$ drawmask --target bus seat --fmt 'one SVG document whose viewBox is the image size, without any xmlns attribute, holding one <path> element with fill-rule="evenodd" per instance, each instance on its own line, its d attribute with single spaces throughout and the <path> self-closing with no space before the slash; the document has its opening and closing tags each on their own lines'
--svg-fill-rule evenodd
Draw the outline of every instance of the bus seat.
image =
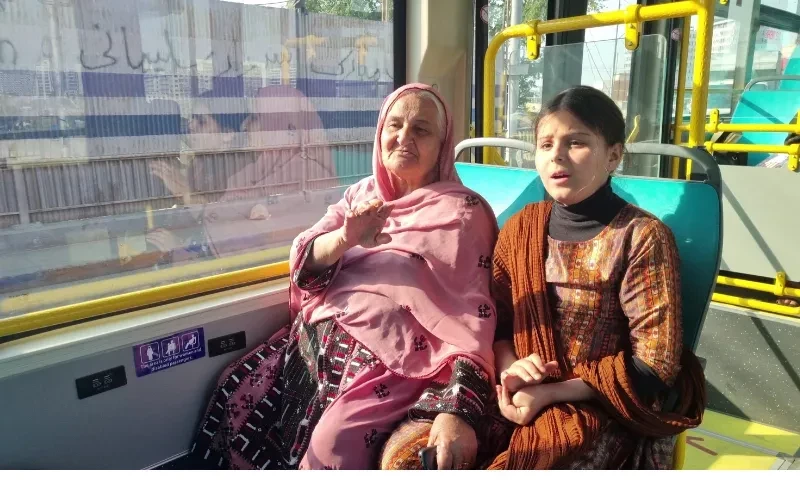
<svg viewBox="0 0 800 480">
<path fill-rule="evenodd" d="M 780 90 L 747 90 L 743 92 L 731 119 L 732 124 L 789 124 L 800 108 L 800 82 L 794 81 L 794 85 L 789 85 L 790 82 L 782 82 Z M 744 132 L 737 143 L 749 144 L 783 145 L 787 133 L 773 132 Z M 748 165 L 756 165 L 766 159 L 771 154 L 763 153 L 748 153 Z"/>
<path fill-rule="evenodd" d="M 465 185 L 481 195 L 491 206 L 501 227 L 512 216 L 528 203 L 540 200 L 545 197 L 545 191 L 538 174 L 535 170 L 456 162 L 456 169 L 459 176 Z"/>
<path fill-rule="evenodd" d="M 651 213 L 663 221 L 673 232 L 678 247 L 681 264 L 683 326 L 684 330 L 684 344 L 694 352 L 696 348 L 704 317 L 711 299 L 717 275 L 721 250 L 721 207 L 719 194 L 711 184 L 639 177 L 625 177 L 619 176 L 612 179 L 612 187 L 616 193 L 629 202 Z M 484 197 L 493 209 L 501 226 L 514 214 L 527 204 L 545 200 L 545 191 L 536 171 L 476 164 L 456 163 L 456 169 L 464 184 Z"/>
<path fill-rule="evenodd" d="M 792 55 L 788 60 L 782 75 L 800 75 L 800 48 L 796 45 L 793 51 Z M 780 89 L 784 89 L 784 85 L 789 82 L 783 81 L 785 82 L 781 82 Z M 796 90 L 796 80 L 794 86 Z"/>
</svg>

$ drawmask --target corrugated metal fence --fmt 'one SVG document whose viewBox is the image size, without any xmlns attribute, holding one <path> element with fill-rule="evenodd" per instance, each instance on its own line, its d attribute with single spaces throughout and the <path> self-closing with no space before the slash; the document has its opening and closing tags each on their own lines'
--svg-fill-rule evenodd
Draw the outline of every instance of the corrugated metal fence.
<svg viewBox="0 0 800 480">
<path fill-rule="evenodd" d="M 0 168 L 0 228 L 29 223 L 49 223 L 155 210 L 167 208 L 182 201 L 184 194 L 172 190 L 153 172 L 155 163 L 163 162 L 179 169 L 182 164 L 175 154 L 94 159 L 86 161 L 19 168 Z M 372 142 L 354 142 L 326 147 L 308 146 L 301 152 L 295 149 L 244 150 L 196 154 L 191 161 L 189 195 L 191 203 L 210 203 L 229 199 L 256 198 L 352 184 L 371 173 Z M 330 164 L 334 169 L 322 168 Z"/>
</svg>

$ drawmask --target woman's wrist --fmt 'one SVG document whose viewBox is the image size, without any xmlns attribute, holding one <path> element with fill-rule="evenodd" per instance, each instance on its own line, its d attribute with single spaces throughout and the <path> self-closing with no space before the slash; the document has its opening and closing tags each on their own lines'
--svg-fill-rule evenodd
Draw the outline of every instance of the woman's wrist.
<svg viewBox="0 0 800 480">
<path fill-rule="evenodd" d="M 335 236 L 333 240 L 335 247 L 335 251 L 341 255 L 345 254 L 344 253 L 355 246 L 348 243 L 345 237 L 344 232 L 344 227 L 341 227 L 331 233 Z"/>
<path fill-rule="evenodd" d="M 324 270 L 335 264 L 344 254 L 349 248 L 344 240 L 341 229 L 338 229 L 321 235 L 314 239 L 309 247 L 311 250 L 308 254 L 303 268 L 310 272 L 319 272 Z"/>
</svg>

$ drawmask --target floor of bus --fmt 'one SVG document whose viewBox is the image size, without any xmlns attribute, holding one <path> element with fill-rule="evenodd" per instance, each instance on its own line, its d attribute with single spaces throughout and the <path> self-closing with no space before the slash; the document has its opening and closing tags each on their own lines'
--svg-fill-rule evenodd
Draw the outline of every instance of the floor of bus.
<svg viewBox="0 0 800 480">
<path fill-rule="evenodd" d="M 800 434 L 758 423 L 707 410 L 701 426 L 688 432 L 684 470 L 800 470 Z M 183 457 L 156 468 L 160 469 L 183 469 L 187 467 Z"/>
<path fill-rule="evenodd" d="M 687 444 L 684 470 L 750 470 L 785 469 L 800 470 L 800 433 L 797 433 L 707 410 L 701 426 L 687 433 Z"/>
</svg>

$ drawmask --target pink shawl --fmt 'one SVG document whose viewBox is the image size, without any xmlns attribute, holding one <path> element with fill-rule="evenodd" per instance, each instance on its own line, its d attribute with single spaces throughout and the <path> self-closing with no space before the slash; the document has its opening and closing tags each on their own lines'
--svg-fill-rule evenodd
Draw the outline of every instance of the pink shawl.
<svg viewBox="0 0 800 480">
<path fill-rule="evenodd" d="M 489 292 L 490 259 L 498 232 L 496 220 L 490 207 L 478 194 L 463 186 L 455 171 L 452 119 L 445 103 L 446 135 L 441 148 L 438 164 L 440 180 L 400 198 L 395 193 L 383 163 L 380 138 L 386 115 L 398 97 L 412 90 L 428 91 L 441 98 L 431 86 L 409 83 L 386 97 L 380 112 L 373 153 L 373 175 L 349 187 L 340 202 L 331 206 L 319 222 L 296 239 L 290 253 L 290 268 L 293 281 L 303 259 L 306 249 L 316 236 L 341 228 L 346 210 L 368 200 L 379 198 L 394 207 L 383 231 L 393 238 L 389 244 L 369 249 L 358 247 L 350 249 L 339 262 L 332 281 L 326 289 L 313 295 L 305 295 L 293 282 L 290 291 L 290 312 L 293 318 L 302 310 L 306 322 L 314 322 L 333 317 L 340 326 L 374 354 L 392 373 L 411 378 L 431 378 L 457 356 L 467 357 L 480 365 L 494 378 L 492 345 L 496 322 L 496 309 Z"/>
</svg>

